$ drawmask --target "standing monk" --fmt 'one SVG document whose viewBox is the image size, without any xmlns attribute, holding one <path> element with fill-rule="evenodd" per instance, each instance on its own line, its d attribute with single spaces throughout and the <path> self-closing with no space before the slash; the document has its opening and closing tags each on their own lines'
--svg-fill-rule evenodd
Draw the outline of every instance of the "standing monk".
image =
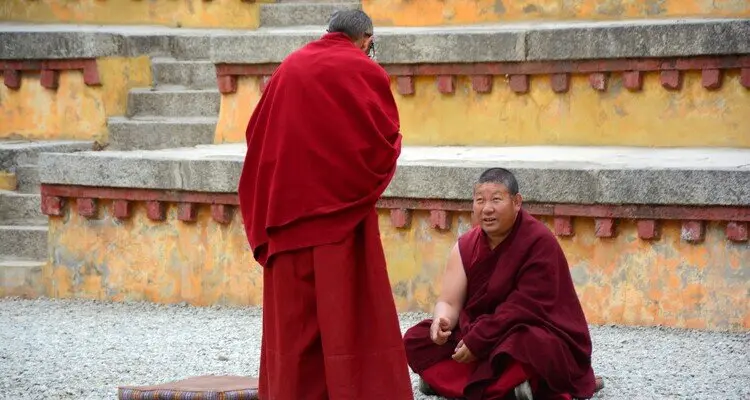
<svg viewBox="0 0 750 400">
<path fill-rule="evenodd" d="M 460 237 L 450 254 L 443 280 L 443 289 L 435 306 L 433 319 L 424 321 L 408 330 L 405 340 L 409 365 L 422 377 L 421 390 L 452 398 L 464 397 L 470 400 L 517 399 L 566 400 L 591 397 L 597 387 L 591 364 L 592 346 L 587 323 L 576 293 L 564 254 L 555 237 L 548 228 L 521 208 L 522 200 L 515 177 L 508 170 L 497 168 L 483 172 L 474 188 L 473 215 L 479 225 Z"/>
<path fill-rule="evenodd" d="M 248 147 L 238 191 L 247 236 L 256 260 L 263 268 L 263 330 L 259 390 L 261 400 L 355 400 L 409 399 L 413 398 L 403 344 L 379 232 L 376 202 L 393 177 L 401 147 L 398 111 L 391 91 L 388 73 L 366 55 L 372 47 L 373 21 L 362 11 L 341 11 L 333 16 L 326 35 L 289 55 L 274 73 L 250 119 L 246 133 Z"/>
</svg>

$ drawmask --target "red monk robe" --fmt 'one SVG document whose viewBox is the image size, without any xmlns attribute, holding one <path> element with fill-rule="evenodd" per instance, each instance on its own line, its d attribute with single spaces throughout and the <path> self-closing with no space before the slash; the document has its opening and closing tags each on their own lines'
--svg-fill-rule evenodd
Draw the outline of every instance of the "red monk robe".
<svg viewBox="0 0 750 400">
<path fill-rule="evenodd" d="M 393 177 L 401 146 L 398 113 L 386 71 L 367 56 L 357 41 L 342 33 L 329 33 L 288 56 L 272 76 L 251 118 L 246 133 L 248 149 L 238 189 L 247 236 L 256 260 L 264 267 L 263 326 L 259 388 L 260 398 L 278 400 L 413 399 L 404 349 L 381 242 L 375 204 Z"/>
<path fill-rule="evenodd" d="M 595 390 L 595 378 L 591 365 L 592 345 L 586 320 L 577 296 L 562 249 L 549 229 L 521 208 L 515 180 L 507 170 L 494 169 L 495 177 L 510 178 L 508 186 L 515 186 L 515 194 L 504 185 L 492 180 L 493 170 L 486 171 L 490 176 L 475 189 L 474 213 L 481 225 L 461 236 L 453 254 L 454 262 L 463 273 L 450 277 L 450 260 L 443 287 L 458 286 L 466 293 L 456 302 L 460 303 L 454 317 L 436 306 L 435 315 L 446 315 L 445 337 L 447 343 L 439 345 L 432 341 L 430 330 L 434 320 L 426 320 L 408 330 L 404 338 L 409 364 L 435 392 L 447 397 L 464 397 L 471 400 L 514 398 L 516 387 L 532 389 L 534 399 L 555 399 L 590 398 Z M 451 358 L 462 343 L 468 349 L 472 358 L 469 362 L 458 362 Z M 484 228 L 499 238 L 491 249 L 493 238 Z M 514 204 L 513 196 L 518 196 L 518 203 Z M 519 394 L 517 398 L 532 398 Z"/>
</svg>

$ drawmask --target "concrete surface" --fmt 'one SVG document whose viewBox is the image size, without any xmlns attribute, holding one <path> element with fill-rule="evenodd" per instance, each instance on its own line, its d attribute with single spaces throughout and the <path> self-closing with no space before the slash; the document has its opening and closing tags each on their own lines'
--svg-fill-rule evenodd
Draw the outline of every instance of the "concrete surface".
<svg viewBox="0 0 750 400">
<path fill-rule="evenodd" d="M 327 25 L 331 16 L 338 10 L 347 9 L 362 9 L 360 2 L 331 2 L 324 1 L 320 2 L 309 2 L 305 3 L 295 2 L 260 4 L 260 26 L 265 27 L 277 26 L 275 27 L 287 26 L 310 25 Z"/>
<path fill-rule="evenodd" d="M 164 85 L 181 85 L 193 89 L 213 89 L 217 86 L 215 65 L 207 60 L 180 60 L 160 58 L 153 58 L 152 62 L 153 80 L 156 87 Z"/>
<path fill-rule="evenodd" d="M 398 172 L 384 196 L 391 197 L 452 199 L 469 199 L 473 182 L 484 169 L 492 167 L 508 167 L 516 173 L 526 200 L 534 202 L 625 204 L 716 205 L 750 205 L 750 150 L 705 148 L 693 149 L 664 149 L 530 146 L 526 147 L 406 147 L 400 159 Z M 235 192 L 246 148 L 242 143 L 156 151 L 114 152 L 90 152 L 71 154 L 44 154 L 40 161 L 42 182 L 57 184 L 161 189 L 212 192 Z"/>
<path fill-rule="evenodd" d="M 188 117 L 216 117 L 219 113 L 221 95 L 217 89 L 203 90 L 176 88 L 160 88 L 159 90 L 145 89 L 133 89 L 128 92 L 127 114 L 129 117 L 138 116 Z"/>
<path fill-rule="evenodd" d="M 742 54 L 750 52 L 750 43 L 740 38 L 750 36 L 750 19 L 665 19 L 607 22 L 567 22 L 517 23 L 423 28 L 375 27 L 378 62 L 386 63 L 406 63 L 475 62 L 638 57 L 658 57 L 700 55 Z M 324 34 L 324 26 L 263 28 L 252 31 L 180 29 L 144 26 L 38 25 L 0 22 L 0 59 L 70 58 L 144 54 L 167 55 L 180 59 L 200 59 L 210 54 L 211 61 L 251 63 L 280 62 L 289 52 Z"/>
<path fill-rule="evenodd" d="M 21 165 L 32 165 L 37 163 L 38 156 L 40 152 L 70 152 L 90 150 L 92 149 L 93 142 L 87 141 L 71 141 L 67 140 L 59 141 L 39 141 L 17 140 L 0 140 L 0 170 L 8 170 Z"/>
<path fill-rule="evenodd" d="M 175 118 L 165 117 L 135 118 L 131 119 L 120 117 L 113 117 L 108 120 L 109 138 L 109 150 L 160 149 L 171 148 L 188 147 L 203 144 L 209 144 L 213 142 L 216 123 L 216 118 L 210 117 L 193 117 Z"/>
</svg>

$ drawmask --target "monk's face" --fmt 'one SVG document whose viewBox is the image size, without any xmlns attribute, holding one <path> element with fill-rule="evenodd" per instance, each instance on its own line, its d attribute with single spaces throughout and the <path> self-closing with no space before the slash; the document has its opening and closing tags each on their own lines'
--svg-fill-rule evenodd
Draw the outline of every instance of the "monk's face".
<svg viewBox="0 0 750 400">
<path fill-rule="evenodd" d="M 517 215 L 521 207 L 521 194 L 511 195 L 505 185 L 497 183 L 483 183 L 475 186 L 473 204 L 473 213 L 476 220 L 484 231 L 491 236 L 504 236 L 510 231 L 514 224 Z"/>
</svg>

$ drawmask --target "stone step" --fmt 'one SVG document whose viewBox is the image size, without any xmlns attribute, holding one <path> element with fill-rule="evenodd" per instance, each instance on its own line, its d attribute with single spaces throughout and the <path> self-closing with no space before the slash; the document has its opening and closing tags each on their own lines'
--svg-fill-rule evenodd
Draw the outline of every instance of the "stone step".
<svg viewBox="0 0 750 400">
<path fill-rule="evenodd" d="M 11 297 L 34 298 L 39 297 L 44 295 L 43 275 L 43 269 L 46 263 L 43 261 L 7 258 L 0 258 L 0 297 Z"/>
<path fill-rule="evenodd" d="M 17 140 L 0 140 L 0 171 L 7 170 L 13 171 L 19 165 L 36 165 L 39 153 L 46 152 L 67 153 L 92 150 L 93 141 L 39 141 Z"/>
<path fill-rule="evenodd" d="M 220 97 L 218 90 L 202 90 L 177 88 L 163 90 L 139 89 L 132 89 L 129 93 L 127 111 L 128 117 L 141 116 L 189 117 L 217 117 L 219 113 Z"/>
<path fill-rule="evenodd" d="M 336 11 L 344 9 L 361 9 L 361 4 L 358 2 L 302 2 L 288 3 L 269 4 L 262 4 L 260 11 L 260 23 L 262 27 L 281 27 L 298 26 L 321 25 L 327 25 L 331 16 Z"/>
<path fill-rule="evenodd" d="M 20 165 L 15 167 L 15 173 L 17 181 L 17 191 L 20 193 L 25 193 L 36 194 L 40 192 L 39 168 L 35 165 Z"/>
<path fill-rule="evenodd" d="M 170 148 L 189 147 L 204 144 L 209 144 L 213 143 L 217 118 L 213 117 L 197 117 L 181 118 L 159 117 L 130 119 L 122 117 L 113 117 L 108 120 L 109 136 L 109 150 L 128 150 L 145 149 L 150 150 Z"/>
<path fill-rule="evenodd" d="M 48 218 L 41 212 L 41 196 L 37 194 L 20 193 L 11 191 L 4 191 L 0 190 L 0 223 L 5 224 L 16 224 L 11 221 L 33 221 L 39 224 L 45 224 Z"/>
<path fill-rule="evenodd" d="M 0 225 L 0 255 L 6 257 L 12 257 L 42 260 L 47 259 L 47 239 L 48 227 L 44 226 L 30 224 L 28 225 Z"/>
<path fill-rule="evenodd" d="M 199 89 L 213 89 L 217 86 L 215 65 L 207 60 L 179 60 L 163 58 L 154 58 L 152 61 L 153 76 L 154 84 L 157 88 L 164 85 L 180 85 L 188 88 Z"/>
</svg>

